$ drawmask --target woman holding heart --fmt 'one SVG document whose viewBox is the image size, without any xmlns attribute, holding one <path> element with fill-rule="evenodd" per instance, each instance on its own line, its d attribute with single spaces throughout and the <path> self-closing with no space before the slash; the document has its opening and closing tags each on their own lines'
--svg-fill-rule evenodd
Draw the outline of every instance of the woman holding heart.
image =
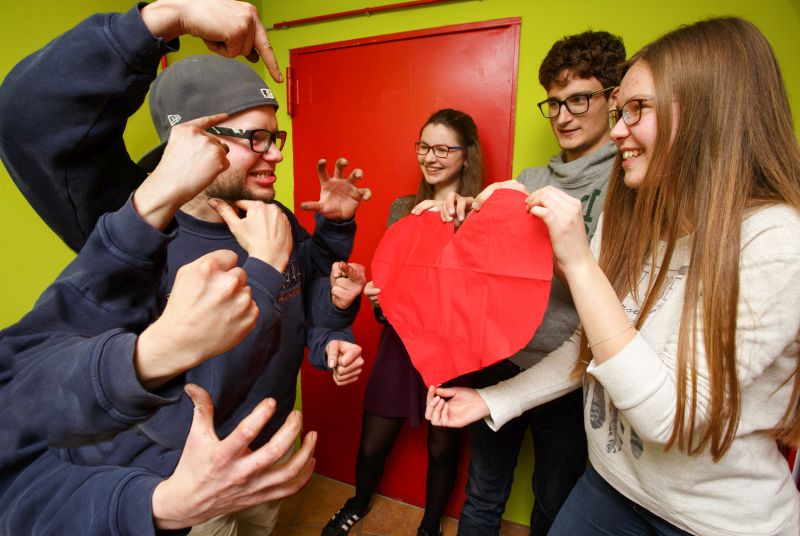
<svg viewBox="0 0 800 536">
<path fill-rule="evenodd" d="M 380 480 L 389 453 L 406 418 L 412 426 L 418 426 L 424 419 L 426 388 L 420 375 L 413 366 L 400 338 L 382 314 L 378 302 L 379 290 L 369 281 L 364 292 L 373 304 L 376 317 L 384 326 L 376 359 L 365 392 L 362 432 L 356 470 L 356 493 L 331 519 L 322 531 L 323 536 L 345 535 L 369 511 L 371 498 Z M 442 109 L 432 114 L 422 127 L 415 149 L 422 176 L 416 196 L 401 196 L 391 205 L 388 226 L 411 213 L 411 209 L 426 201 L 425 207 L 441 207 L 450 192 L 466 197 L 476 196 L 480 189 L 484 174 L 481 148 L 474 120 L 465 113 L 450 109 Z M 417 532 L 418 536 L 439 535 L 441 517 L 453 486 L 457 468 L 457 449 L 461 431 L 428 424 L 428 464 L 425 513 Z M 452 216 L 442 211 L 443 221 L 452 221 Z M 464 385 L 463 377 L 450 383 Z"/>
<path fill-rule="evenodd" d="M 548 226 L 557 266 L 570 288 L 583 327 L 563 346 L 515 378 L 483 390 L 430 387 L 426 415 L 435 425 L 459 427 L 484 417 L 494 429 L 525 410 L 552 399 L 584 382 L 585 420 L 591 466 L 578 483 L 552 525 L 550 535 L 607 534 L 800 535 L 800 498 L 777 442 L 796 446 L 800 437 L 800 343 L 800 157 L 787 96 L 775 56 L 765 37 L 751 22 L 721 17 L 678 28 L 643 48 L 628 63 L 610 111 L 611 135 L 619 150 L 609 185 L 602 222 L 590 248 L 586 243 L 580 202 L 550 187 L 535 192 L 526 199 L 526 208 Z"/>
</svg>

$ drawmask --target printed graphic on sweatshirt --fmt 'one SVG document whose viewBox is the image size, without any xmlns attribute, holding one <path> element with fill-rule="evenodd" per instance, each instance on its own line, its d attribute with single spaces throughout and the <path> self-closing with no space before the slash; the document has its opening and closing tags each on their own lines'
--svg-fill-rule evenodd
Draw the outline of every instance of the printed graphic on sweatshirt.
<svg viewBox="0 0 800 536">
<path fill-rule="evenodd" d="M 620 453 L 627 447 L 635 459 L 640 459 L 644 451 L 644 443 L 632 427 L 626 424 L 619 411 L 609 399 L 607 400 L 603 386 L 595 380 L 587 378 L 588 384 L 583 391 L 587 393 L 591 392 L 591 396 L 587 396 L 584 401 L 584 405 L 589 401 L 589 419 L 592 429 L 598 430 L 607 424 L 607 432 L 606 451 L 610 454 Z"/>
<path fill-rule="evenodd" d="M 649 314 L 656 313 L 670 297 L 671 293 L 685 278 L 688 273 L 688 265 L 683 265 L 677 269 L 667 269 L 667 276 L 655 304 Z M 644 264 L 643 271 L 638 282 L 640 292 L 644 292 L 651 276 L 652 270 L 652 265 L 649 261 Z M 640 311 L 639 303 L 634 302 L 629 295 L 623 302 L 623 307 L 628 315 L 634 317 L 638 315 Z"/>
<path fill-rule="evenodd" d="M 632 427 L 625 420 L 606 393 L 602 385 L 591 377 L 586 376 L 584 390 L 586 394 L 584 401 L 584 411 L 588 409 L 589 421 L 592 430 L 599 430 L 607 426 L 606 451 L 610 454 L 618 453 L 627 448 L 635 459 L 640 459 L 644 452 L 644 443 Z M 670 298 L 674 291 L 681 292 L 680 287 L 688 272 L 688 265 L 682 265 L 676 269 L 668 269 L 664 284 L 650 314 L 656 313 Z M 640 311 L 639 304 L 629 296 L 623 300 L 623 307 L 630 318 L 636 317 Z M 652 263 L 646 262 L 638 283 L 640 291 L 644 292 L 652 272 Z"/>
<path fill-rule="evenodd" d="M 594 189 L 592 192 L 585 195 L 580 199 L 583 207 L 585 227 L 585 231 L 590 241 L 592 237 L 596 226 L 594 222 L 595 216 L 599 216 L 600 212 L 602 211 L 602 207 L 598 205 L 596 213 L 594 211 L 596 199 L 602 194 L 602 191 L 598 189 Z"/>
<path fill-rule="evenodd" d="M 294 256 L 292 256 L 286 269 L 283 273 L 285 280 L 284 284 L 281 287 L 278 302 L 281 303 L 299 294 L 301 290 L 302 276 L 301 270 L 299 264 Z"/>
</svg>

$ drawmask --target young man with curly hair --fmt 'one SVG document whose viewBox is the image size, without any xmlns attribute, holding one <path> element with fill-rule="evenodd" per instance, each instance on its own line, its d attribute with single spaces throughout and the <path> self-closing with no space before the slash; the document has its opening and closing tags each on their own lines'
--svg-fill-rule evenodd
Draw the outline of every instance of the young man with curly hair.
<svg viewBox="0 0 800 536">
<path fill-rule="evenodd" d="M 608 178 L 617 150 L 609 138 L 608 113 L 610 93 L 619 84 L 618 65 L 626 60 L 623 39 L 606 32 L 588 31 L 577 35 L 567 36 L 553 45 L 540 66 L 539 79 L 548 97 L 537 105 L 543 116 L 548 119 L 561 151 L 550 159 L 546 166 L 525 169 L 516 180 L 531 192 L 548 185 L 553 185 L 582 201 L 587 235 L 591 238 L 602 210 Z M 498 534 L 505 505 L 511 490 L 518 453 L 526 430 L 531 430 L 535 451 L 532 485 L 535 501 L 530 523 L 532 536 L 544 536 L 572 488 L 585 469 L 587 450 L 583 419 L 581 390 L 576 390 L 551 402 L 528 411 L 494 432 L 482 420 L 471 426 L 471 458 L 465 503 L 460 518 L 458 534 L 464 536 Z M 566 340 L 577 326 L 578 318 L 568 289 L 554 276 L 546 315 L 534 338 L 517 354 L 477 373 L 475 387 L 485 387 L 512 377 L 536 363 Z"/>
</svg>

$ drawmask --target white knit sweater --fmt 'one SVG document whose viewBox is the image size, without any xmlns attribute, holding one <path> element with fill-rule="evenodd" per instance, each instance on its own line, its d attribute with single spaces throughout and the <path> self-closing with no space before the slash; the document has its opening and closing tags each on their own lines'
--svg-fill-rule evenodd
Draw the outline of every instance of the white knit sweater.
<svg viewBox="0 0 800 536">
<path fill-rule="evenodd" d="M 584 383 L 584 411 L 591 463 L 601 476 L 627 497 L 680 528 L 699 535 L 720 536 L 800 535 L 800 498 L 785 461 L 767 431 L 777 423 L 787 407 L 792 385 L 789 379 L 798 360 L 800 316 L 800 216 L 786 205 L 758 209 L 743 222 L 741 236 L 740 281 L 737 333 L 737 361 L 742 403 L 740 422 L 731 449 L 715 464 L 708 453 L 690 457 L 676 447 L 664 452 L 676 415 L 676 351 L 689 255 L 689 239 L 680 240 L 671 263 L 664 292 L 635 339 L 620 352 L 600 366 L 590 363 Z M 569 379 L 569 372 L 577 360 L 578 333 L 534 367 L 503 383 L 478 391 L 491 409 L 490 426 L 496 429 L 524 411 L 566 393 L 579 383 Z M 698 375 L 698 406 L 700 427 L 707 421 L 708 373 L 699 336 Z M 635 317 L 639 304 L 629 295 L 622 303 L 631 320 Z M 648 273 L 641 275 L 640 294 L 646 290 Z M 591 247 L 597 255 L 601 225 Z"/>
</svg>

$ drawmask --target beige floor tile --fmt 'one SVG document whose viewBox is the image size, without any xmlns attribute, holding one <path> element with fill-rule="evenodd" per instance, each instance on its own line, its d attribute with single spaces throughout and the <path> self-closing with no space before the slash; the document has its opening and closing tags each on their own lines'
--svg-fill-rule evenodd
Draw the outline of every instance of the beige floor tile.
<svg viewBox="0 0 800 536">
<path fill-rule="evenodd" d="M 401 536 L 414 536 L 421 520 L 423 513 L 421 509 L 381 496 L 374 496 L 371 513 L 365 517 L 360 535 Z"/>
<path fill-rule="evenodd" d="M 295 525 L 284 525 L 279 523 L 276 527 L 271 536 L 320 536 L 320 528 Z"/>
<path fill-rule="evenodd" d="M 354 487 L 332 479 L 315 474 L 307 486 L 296 495 L 285 500 L 282 506 L 278 524 L 272 536 L 319 536 L 322 528 L 330 518 L 354 493 Z M 423 514 L 422 509 L 379 495 L 373 499 L 372 511 L 350 531 L 350 536 L 414 536 Z M 501 536 L 529 536 L 529 527 L 504 520 L 501 530 Z M 458 521 L 449 517 L 442 520 L 443 536 L 456 536 Z"/>
<path fill-rule="evenodd" d="M 302 525 L 320 527 L 324 526 L 335 512 L 339 510 L 347 499 L 353 496 L 354 490 L 352 486 L 319 475 L 315 475 L 306 487 L 305 493 L 297 512 L 297 519 L 302 520 Z"/>
</svg>

